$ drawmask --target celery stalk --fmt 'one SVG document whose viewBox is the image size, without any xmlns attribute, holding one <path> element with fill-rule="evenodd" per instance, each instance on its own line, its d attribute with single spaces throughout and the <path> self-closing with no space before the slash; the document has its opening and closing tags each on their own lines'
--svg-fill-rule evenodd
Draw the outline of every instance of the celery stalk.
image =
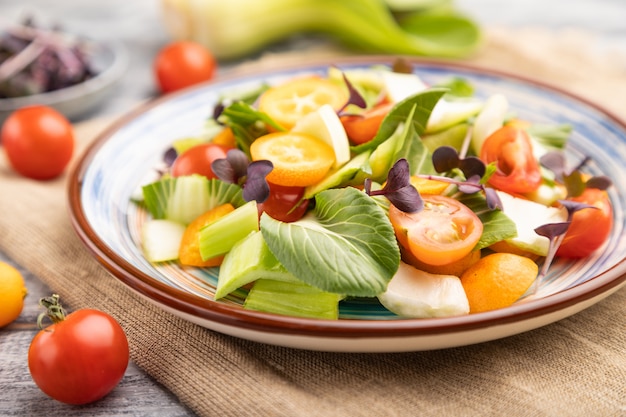
<svg viewBox="0 0 626 417">
<path fill-rule="evenodd" d="M 167 208 L 167 218 L 174 221 L 177 221 L 183 224 L 187 224 L 208 210 L 210 206 L 210 197 L 207 192 L 208 182 L 206 177 L 199 175 L 177 177 L 176 186 L 168 201 Z"/>
<path fill-rule="evenodd" d="M 215 295 L 216 300 L 222 298 L 235 290 L 260 278 L 265 278 L 283 281 L 293 281 L 297 279 L 283 267 L 272 253 L 264 240 L 261 231 L 251 233 L 245 238 L 234 245 L 230 252 L 227 253 L 220 267 Z"/>
<path fill-rule="evenodd" d="M 244 303 L 244 308 L 259 311 L 283 315 L 334 320 L 338 319 L 338 304 L 342 297 L 338 294 L 322 291 L 301 281 L 282 281 L 267 279 L 260 279 L 255 282 Z"/>
<path fill-rule="evenodd" d="M 252 232 L 259 230 L 258 211 L 256 201 L 252 200 L 224 216 L 217 219 L 200 230 L 199 239 L 199 249 L 203 260 L 226 254 L 232 249 L 235 244 L 246 237 Z"/>
</svg>

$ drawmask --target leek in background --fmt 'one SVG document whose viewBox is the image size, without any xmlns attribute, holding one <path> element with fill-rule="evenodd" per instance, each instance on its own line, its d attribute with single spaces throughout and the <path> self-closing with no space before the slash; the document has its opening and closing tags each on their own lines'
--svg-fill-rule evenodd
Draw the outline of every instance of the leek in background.
<svg viewBox="0 0 626 417">
<path fill-rule="evenodd" d="M 481 40 L 480 30 L 476 23 L 456 11 L 451 0 L 162 0 L 164 25 L 173 38 L 179 40 L 194 40 L 206 46 L 219 60 L 234 60 L 255 53 L 272 44 L 301 34 L 320 34 L 335 40 L 353 50 L 365 53 L 380 53 L 454 58 L 466 56 L 477 50 Z"/>
</svg>

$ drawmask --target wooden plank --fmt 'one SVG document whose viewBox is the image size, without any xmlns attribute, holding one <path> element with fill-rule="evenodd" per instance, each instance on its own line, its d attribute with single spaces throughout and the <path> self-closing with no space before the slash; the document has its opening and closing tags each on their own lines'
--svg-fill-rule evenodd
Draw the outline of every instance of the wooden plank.
<svg viewBox="0 0 626 417">
<path fill-rule="evenodd" d="M 192 412 L 178 401 L 171 393 L 131 362 L 120 384 L 107 396 L 101 400 L 85 406 L 73 406 L 61 403 L 50 398 L 37 387 L 29 373 L 27 359 L 31 340 L 39 330 L 36 325 L 37 317 L 43 310 L 38 306 L 38 300 L 51 294 L 51 290 L 34 276 L 9 259 L 0 251 L 0 261 L 6 262 L 16 267 L 24 276 L 29 293 L 24 309 L 16 321 L 4 328 L 0 329 L 0 416 L 33 416 L 38 415 L 71 417 L 76 416 L 150 415 L 169 416 L 194 416 Z"/>
</svg>

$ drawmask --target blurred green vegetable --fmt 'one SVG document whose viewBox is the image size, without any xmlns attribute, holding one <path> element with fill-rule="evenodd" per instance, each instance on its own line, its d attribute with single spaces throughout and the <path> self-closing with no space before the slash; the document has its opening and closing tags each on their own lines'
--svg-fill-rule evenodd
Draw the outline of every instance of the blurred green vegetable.
<svg viewBox="0 0 626 417">
<path fill-rule="evenodd" d="M 240 58 L 258 51 L 271 44 L 288 38 L 294 35 L 311 33 L 326 35 L 355 50 L 363 52 L 444 57 L 461 57 L 472 53 L 480 45 L 481 33 L 476 23 L 456 11 L 450 0 L 230 0 L 226 1 L 204 0 L 163 0 L 163 14 L 166 27 L 174 38 L 198 41 L 209 48 L 218 59 L 226 60 Z"/>
</svg>

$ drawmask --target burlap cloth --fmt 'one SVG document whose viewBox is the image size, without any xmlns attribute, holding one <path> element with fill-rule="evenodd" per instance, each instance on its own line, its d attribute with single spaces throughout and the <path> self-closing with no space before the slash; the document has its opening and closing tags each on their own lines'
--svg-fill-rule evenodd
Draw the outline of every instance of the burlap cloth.
<svg viewBox="0 0 626 417">
<path fill-rule="evenodd" d="M 3 157 L 0 163 L 0 249 L 59 293 L 69 310 L 87 307 L 102 309 L 114 315 L 124 327 L 130 341 L 132 359 L 199 415 L 215 416 L 626 416 L 626 292 L 625 288 L 587 310 L 549 326 L 498 341 L 445 350 L 396 354 L 345 354 L 310 352 L 259 344 L 215 333 L 168 314 L 139 298 L 105 271 L 77 238 L 70 224 L 67 205 L 66 176 L 51 182 L 33 182 L 12 174 Z M 560 86 L 599 103 L 626 119 L 626 56 L 597 48 L 592 37 L 576 32 L 549 33 L 541 30 L 519 30 L 489 29 L 483 51 L 467 60 L 473 64 L 515 72 Z M 81 151 L 110 120 L 84 122 L 75 127 Z M 294 57 L 269 56 L 254 64 L 273 65 Z M 319 54 L 332 54 L 338 52 L 323 50 Z"/>
</svg>

